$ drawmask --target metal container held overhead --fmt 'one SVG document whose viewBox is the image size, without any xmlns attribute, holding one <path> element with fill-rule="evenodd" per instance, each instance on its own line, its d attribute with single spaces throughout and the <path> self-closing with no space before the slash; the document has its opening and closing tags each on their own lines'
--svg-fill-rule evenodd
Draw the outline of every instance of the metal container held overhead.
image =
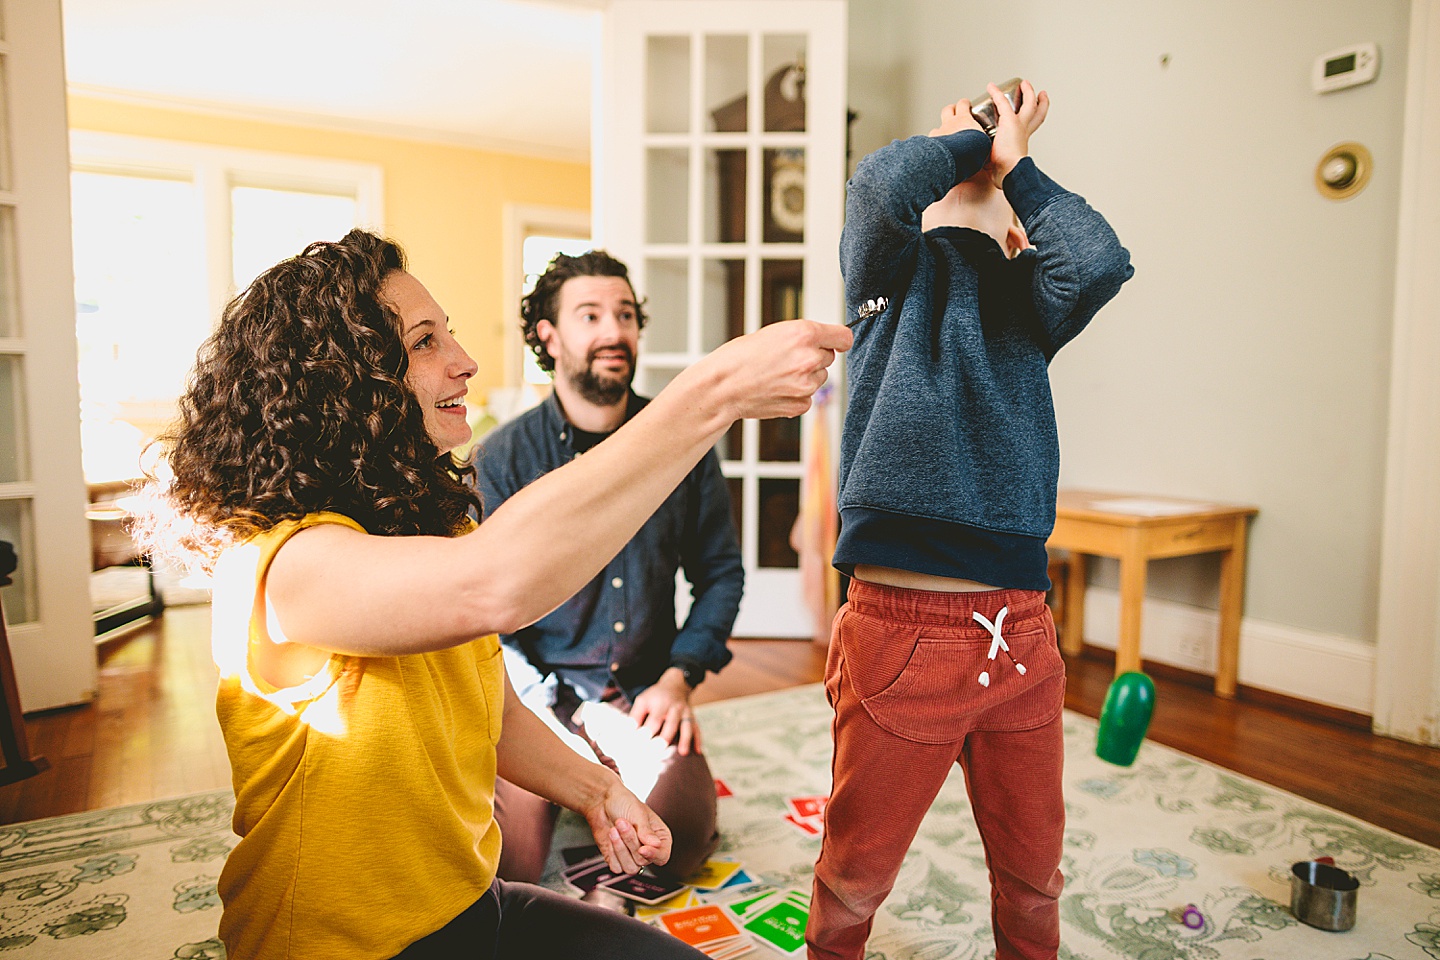
<svg viewBox="0 0 1440 960">
<path fill-rule="evenodd" d="M 1356 905 L 1359 882 L 1355 876 L 1342 869 L 1317 861 L 1300 861 L 1291 867 L 1291 911 L 1299 921 L 1326 931 L 1346 931 L 1353 927 L 1356 917 Z"/>
</svg>

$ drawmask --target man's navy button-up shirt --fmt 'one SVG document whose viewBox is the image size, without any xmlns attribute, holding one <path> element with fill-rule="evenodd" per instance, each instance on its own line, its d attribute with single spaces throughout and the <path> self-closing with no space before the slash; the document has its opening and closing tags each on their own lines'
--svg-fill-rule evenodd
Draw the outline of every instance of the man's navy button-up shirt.
<svg viewBox="0 0 1440 960">
<path fill-rule="evenodd" d="M 515 688 L 523 697 L 541 683 L 568 682 L 583 699 L 595 700 L 610 686 L 633 698 L 672 665 L 684 662 L 716 672 L 732 658 L 726 644 L 738 612 L 743 586 L 743 567 L 727 489 L 717 456 L 712 449 L 609 564 L 579 592 L 537 623 L 500 639 L 513 651 L 507 658 Z M 485 436 L 474 455 L 486 517 L 527 484 L 577 457 L 576 436 L 553 392 L 547 400 Z M 694 599 L 683 626 L 676 628 L 676 572 L 683 569 Z M 630 393 L 626 421 L 649 401 Z M 531 675 L 518 668 L 519 652 L 535 671 Z"/>
</svg>

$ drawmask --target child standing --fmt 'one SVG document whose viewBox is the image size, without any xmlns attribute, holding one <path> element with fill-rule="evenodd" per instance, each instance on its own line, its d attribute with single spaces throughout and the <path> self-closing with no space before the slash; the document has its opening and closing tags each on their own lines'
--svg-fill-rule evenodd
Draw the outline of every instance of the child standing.
<svg viewBox="0 0 1440 960">
<path fill-rule="evenodd" d="M 861 957 L 875 914 L 894 883 L 907 849 L 953 763 L 961 763 L 990 870 L 996 960 L 1056 958 L 1064 811 L 1062 794 L 1064 666 L 1043 592 L 1049 587 L 1045 543 L 1054 524 L 1059 445 L 1046 366 L 1059 348 L 1076 335 L 1132 274 L 1128 254 L 1102 216 L 1040 172 L 1028 155 L 1028 139 L 1047 114 L 1049 98 L 1024 82 L 1018 111 L 991 85 L 998 121 L 993 143 L 972 117 L 967 99 L 944 108 L 938 129 L 884 147 L 862 161 L 849 185 L 841 261 L 855 343 L 848 360 L 849 403 L 842 440 L 840 487 L 841 530 L 834 563 L 852 576 L 848 601 L 836 617 L 826 673 L 826 693 L 835 711 L 833 782 L 807 937 L 811 960 Z"/>
</svg>

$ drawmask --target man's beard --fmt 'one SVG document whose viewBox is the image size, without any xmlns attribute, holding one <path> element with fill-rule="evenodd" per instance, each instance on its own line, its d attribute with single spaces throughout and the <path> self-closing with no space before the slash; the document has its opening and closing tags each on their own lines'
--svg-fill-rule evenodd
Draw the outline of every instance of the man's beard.
<svg viewBox="0 0 1440 960">
<path fill-rule="evenodd" d="M 594 370 L 594 355 L 599 351 L 592 351 L 581 370 L 577 372 L 565 371 L 572 386 L 583 399 L 598 406 L 615 406 L 627 396 L 634 374 L 634 354 L 628 347 L 622 345 L 618 347 L 606 347 L 601 349 L 620 349 L 625 353 L 629 369 L 625 374 L 614 376 L 597 374 Z"/>
</svg>

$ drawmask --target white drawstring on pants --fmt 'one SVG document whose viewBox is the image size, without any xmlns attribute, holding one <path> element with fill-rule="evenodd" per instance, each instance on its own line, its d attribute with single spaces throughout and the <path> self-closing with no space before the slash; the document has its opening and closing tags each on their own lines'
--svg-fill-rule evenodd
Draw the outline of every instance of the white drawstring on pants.
<svg viewBox="0 0 1440 960">
<path fill-rule="evenodd" d="M 1008 610 L 1008 605 L 1001 608 L 994 622 L 991 621 L 978 611 L 972 611 L 973 619 L 983 625 L 992 635 L 992 640 L 988 654 L 988 661 L 994 661 L 999 651 L 1003 650 L 1015 666 L 1019 674 L 1023 675 L 1027 672 L 1023 664 L 1016 660 L 1011 653 L 1008 644 L 1001 635 L 1001 627 Z M 978 682 L 983 686 L 988 687 L 991 679 L 988 668 L 979 675 Z"/>
</svg>

